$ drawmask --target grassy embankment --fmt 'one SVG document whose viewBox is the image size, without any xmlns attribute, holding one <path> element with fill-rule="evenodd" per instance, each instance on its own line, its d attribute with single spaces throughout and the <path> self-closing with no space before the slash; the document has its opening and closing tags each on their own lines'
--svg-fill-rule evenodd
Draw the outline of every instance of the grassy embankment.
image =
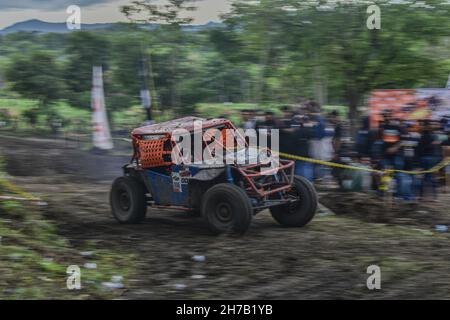
<svg viewBox="0 0 450 320">
<path fill-rule="evenodd" d="M 22 191 L 12 184 L 0 168 L 0 299 L 75 299 L 114 298 L 119 296 L 123 290 L 112 290 L 104 283 L 111 282 L 112 277 L 117 276 L 124 277 L 122 283 L 126 288 L 128 275 L 133 271 L 129 262 L 135 258 L 129 254 L 121 254 L 108 250 L 98 250 L 89 243 L 84 243 L 80 248 L 74 248 L 67 239 L 58 234 L 55 225 L 44 217 L 45 203 L 40 203 L 30 195 Z M 68 290 L 66 283 L 68 275 L 66 272 L 69 265 L 78 265 L 81 270 L 81 290 Z"/>
</svg>

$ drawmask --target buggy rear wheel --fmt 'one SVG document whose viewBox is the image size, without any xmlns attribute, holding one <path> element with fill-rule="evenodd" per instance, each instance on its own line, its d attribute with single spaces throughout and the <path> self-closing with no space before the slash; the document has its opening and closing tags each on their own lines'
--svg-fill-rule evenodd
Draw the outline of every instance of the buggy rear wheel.
<svg viewBox="0 0 450 320">
<path fill-rule="evenodd" d="M 295 196 L 299 200 L 291 204 L 279 206 L 270 208 L 271 214 L 276 221 L 283 226 L 288 227 L 300 227 L 304 226 L 310 222 L 316 213 L 318 202 L 317 194 L 314 187 L 311 182 L 304 178 L 297 175 L 294 179 L 294 186 L 290 194 L 291 196 Z"/>
<path fill-rule="evenodd" d="M 145 217 L 147 208 L 145 187 L 141 181 L 133 177 L 120 177 L 114 181 L 110 194 L 110 203 L 113 216 L 118 222 L 126 224 L 135 224 L 141 222 Z"/>
<path fill-rule="evenodd" d="M 225 233 L 235 233 L 242 234 L 246 232 L 250 226 L 253 214 L 252 206 L 249 198 L 244 190 L 232 184 L 224 183 L 213 186 L 207 191 L 202 200 L 201 211 L 203 216 L 212 232 L 216 234 Z"/>
</svg>

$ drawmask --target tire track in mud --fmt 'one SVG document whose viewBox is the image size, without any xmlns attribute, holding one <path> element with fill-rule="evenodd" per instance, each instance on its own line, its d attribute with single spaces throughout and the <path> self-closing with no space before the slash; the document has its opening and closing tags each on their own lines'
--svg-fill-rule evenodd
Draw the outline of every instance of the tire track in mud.
<svg viewBox="0 0 450 320">
<path fill-rule="evenodd" d="M 0 137 L 0 152 L 5 150 L 10 162 L 18 161 L 19 169 L 26 173 L 30 162 L 21 162 L 22 156 L 32 154 L 37 167 L 30 171 L 36 175 L 21 175 L 14 177 L 14 181 L 26 190 L 40 196 L 49 203 L 45 214 L 56 223 L 59 233 L 70 240 L 75 247 L 86 249 L 85 244 L 94 242 L 97 247 L 110 249 L 133 254 L 136 258 L 131 262 L 137 273 L 127 280 L 128 286 L 123 298 L 133 299 L 186 298 L 244 299 L 371 298 L 391 298 L 396 297 L 423 298 L 423 294 L 433 297 L 435 292 L 442 294 L 450 291 L 450 276 L 448 272 L 450 253 L 446 251 L 449 239 L 444 235 L 434 238 L 423 236 L 417 231 L 370 223 L 362 220 L 338 216 L 318 217 L 307 227 L 300 229 L 288 229 L 278 226 L 267 211 L 256 216 L 249 231 L 244 237 L 211 236 L 200 218 L 192 218 L 184 213 L 149 210 L 146 220 L 140 225 L 119 225 L 110 215 L 108 193 L 113 178 L 121 174 L 121 166 L 129 159 L 94 155 L 64 148 L 46 142 L 44 147 L 37 141 L 23 143 L 7 141 Z M 385 284 L 386 291 L 377 293 L 369 292 L 365 287 L 365 268 L 372 263 L 380 263 L 388 270 L 387 279 L 392 278 L 394 282 Z M 69 174 L 55 166 L 51 175 L 35 169 L 49 166 L 56 157 L 61 165 L 68 164 L 80 168 Z M 195 255 L 205 256 L 205 262 L 196 262 L 191 258 Z M 82 168 L 87 164 L 95 163 L 94 167 L 87 170 Z M 417 273 L 416 269 L 423 273 L 424 279 Z"/>
<path fill-rule="evenodd" d="M 69 238 L 75 246 L 83 246 L 86 242 L 94 241 L 97 246 L 114 249 L 120 252 L 132 252 L 137 258 L 132 262 L 138 272 L 129 282 L 129 287 L 123 298 L 141 299 L 182 298 L 286 299 L 311 298 L 323 299 L 344 298 L 370 298 L 419 297 L 421 290 L 431 295 L 431 285 L 439 276 L 441 281 L 450 284 L 449 275 L 442 277 L 443 267 L 435 267 L 450 259 L 450 253 L 443 253 L 444 243 L 431 243 L 421 247 L 412 239 L 393 236 L 388 229 L 383 239 L 376 233 L 370 234 L 371 225 L 353 219 L 334 217 L 317 218 L 311 225 L 303 229 L 287 229 L 279 227 L 266 212 L 255 218 L 247 235 L 243 237 L 211 236 L 202 221 L 177 212 L 161 212 L 149 210 L 146 220 L 140 225 L 119 225 L 110 216 L 107 200 L 109 185 L 105 183 L 65 183 L 47 188 L 38 179 L 16 178 L 17 182 L 29 191 L 37 190 L 49 201 L 48 214 L 58 225 L 60 233 Z M 443 256 L 428 266 L 437 269 L 442 276 L 427 274 L 427 283 L 420 281 L 420 276 L 414 274 L 410 276 L 416 281 L 412 286 L 408 279 L 399 279 L 397 285 L 411 290 L 406 293 L 393 286 L 392 292 L 371 294 L 365 287 L 365 267 L 369 262 L 400 256 L 400 261 L 419 258 L 421 263 L 435 254 Z M 203 255 L 207 258 L 203 264 L 191 260 L 193 255 Z M 432 286 L 442 293 L 448 287 L 441 283 Z M 193 280 L 194 275 L 202 275 L 203 279 Z M 182 291 L 175 288 L 181 284 L 186 286 Z"/>
</svg>

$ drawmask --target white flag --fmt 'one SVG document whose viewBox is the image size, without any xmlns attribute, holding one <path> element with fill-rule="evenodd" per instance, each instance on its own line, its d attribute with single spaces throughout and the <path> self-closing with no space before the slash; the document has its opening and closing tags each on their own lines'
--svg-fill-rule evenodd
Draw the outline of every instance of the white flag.
<svg viewBox="0 0 450 320">
<path fill-rule="evenodd" d="M 94 147 L 104 150 L 108 150 L 113 148 L 113 144 L 110 131 L 105 105 L 104 95 L 103 80 L 103 76 L 102 67 L 93 66 L 93 77 L 92 100 L 93 122 L 93 141 Z"/>
<path fill-rule="evenodd" d="M 152 101 L 150 92 L 148 89 L 144 89 L 140 92 L 142 104 L 145 109 L 150 109 L 151 107 Z"/>
</svg>

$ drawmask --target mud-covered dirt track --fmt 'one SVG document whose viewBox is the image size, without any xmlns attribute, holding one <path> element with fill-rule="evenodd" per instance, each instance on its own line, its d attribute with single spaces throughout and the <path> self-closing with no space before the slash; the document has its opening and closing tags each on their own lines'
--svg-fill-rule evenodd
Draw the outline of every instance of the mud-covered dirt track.
<svg viewBox="0 0 450 320">
<path fill-rule="evenodd" d="M 126 149 L 119 152 L 124 156 L 95 155 L 78 150 L 64 142 L 48 140 L 0 137 L 0 152 L 6 161 L 6 167 L 17 185 L 45 200 L 49 205 L 44 209 L 47 216 L 57 224 L 59 233 L 70 240 L 73 246 L 85 249 L 87 245 L 94 244 L 98 247 L 130 254 L 135 258 L 129 261 L 134 273 L 124 281 L 126 288 L 120 297 L 127 299 L 191 298 L 230 299 L 343 299 L 354 298 L 381 299 L 404 298 L 450 298 L 450 237 L 448 233 L 436 233 L 433 224 L 450 222 L 449 195 L 441 195 L 439 203 L 419 207 L 402 207 L 395 217 L 389 216 L 389 208 L 381 201 L 364 201 L 364 195 L 357 195 L 359 203 L 353 206 L 348 204 L 356 195 L 335 195 L 331 191 L 321 192 L 322 201 L 339 215 L 324 215 L 322 210 L 307 227 L 300 229 L 280 228 L 267 211 L 255 217 L 249 232 L 243 237 L 211 236 L 201 219 L 189 217 L 186 213 L 149 210 L 145 222 L 139 225 L 119 225 L 110 215 L 108 195 L 112 180 L 121 174 L 121 166 L 129 160 Z M 366 289 L 367 267 L 373 264 L 380 265 L 382 273 L 382 288 L 376 292 Z M 205 256 L 205 261 L 199 262 L 192 259 L 194 255 Z M 378 219 L 371 219 L 367 214 L 374 214 L 374 205 Z M 386 218 L 379 218 L 380 212 L 386 212 Z M 354 212 L 342 212 L 345 203 L 345 209 Z"/>
</svg>

